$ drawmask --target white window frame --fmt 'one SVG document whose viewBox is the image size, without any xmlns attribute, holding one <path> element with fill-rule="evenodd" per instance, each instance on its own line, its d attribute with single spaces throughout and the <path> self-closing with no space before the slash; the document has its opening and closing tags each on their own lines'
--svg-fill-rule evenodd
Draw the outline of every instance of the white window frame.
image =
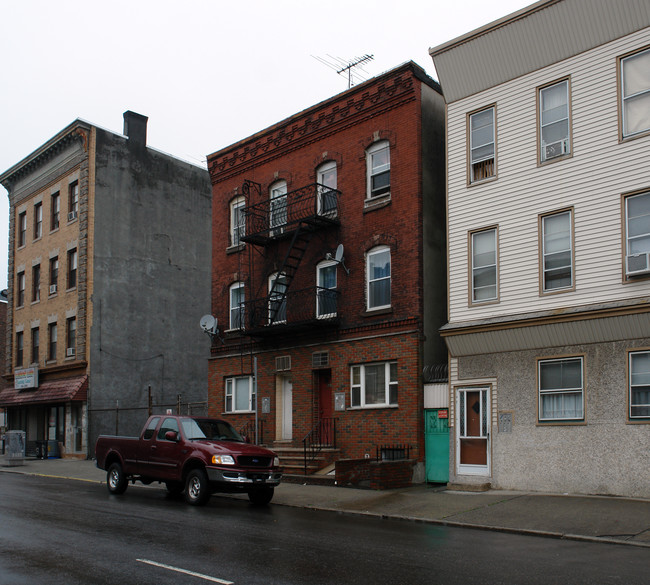
<svg viewBox="0 0 650 585">
<path fill-rule="evenodd" d="M 269 188 L 269 225 L 271 236 L 283 234 L 288 217 L 287 182 L 284 180 L 274 182 Z"/>
<path fill-rule="evenodd" d="M 473 184 L 492 179 L 496 177 L 496 106 L 489 106 L 478 111 L 471 113 L 468 118 L 469 146 L 469 183 Z M 491 123 L 476 128 L 474 122 L 480 116 L 485 114 L 491 111 Z M 477 134 L 484 128 L 491 127 L 491 132 L 485 132 L 490 135 L 477 143 Z M 485 173 L 490 167 L 489 162 L 492 161 L 490 174 Z M 487 152 L 479 154 L 478 149 L 485 149 Z M 479 167 L 482 171 L 481 176 L 476 172 Z"/>
<path fill-rule="evenodd" d="M 392 257 L 390 248 L 387 246 L 383 246 L 374 248 L 366 253 L 366 305 L 368 311 L 390 308 L 392 301 Z M 383 276 L 373 278 L 371 274 L 371 259 L 378 255 L 388 253 L 388 267 L 389 275 Z M 372 290 L 375 285 L 383 281 L 388 281 L 388 303 L 379 305 L 370 305 L 373 298 Z"/>
<path fill-rule="evenodd" d="M 245 319 L 245 284 L 242 282 L 236 282 L 229 287 L 229 330 L 237 330 L 244 329 Z"/>
<path fill-rule="evenodd" d="M 625 240 L 625 260 L 624 264 L 626 274 L 628 270 L 628 257 L 646 254 L 646 260 L 650 268 L 650 213 L 642 213 L 631 218 L 629 209 L 630 201 L 643 198 L 647 200 L 645 207 L 650 208 L 650 191 L 624 196 L 624 218 Z M 646 274 L 650 274 L 649 270 Z"/>
<path fill-rule="evenodd" d="M 255 412 L 256 406 L 256 398 L 252 376 L 234 376 L 225 379 L 224 398 L 224 412 L 229 413 L 240 413 Z M 238 404 L 238 394 L 240 391 L 245 392 L 246 396 L 241 400 L 246 404 L 245 408 L 237 408 Z M 244 406 L 242 403 L 240 406 Z"/>
<path fill-rule="evenodd" d="M 317 266 L 317 284 L 316 307 L 316 315 L 318 319 L 327 319 L 337 316 L 337 294 L 329 291 L 336 291 L 338 284 L 338 276 L 337 272 L 338 262 L 334 261 L 322 261 Z M 326 287 L 323 281 L 323 270 L 334 268 L 334 286 Z M 333 307 L 334 311 L 325 311 Z"/>
<path fill-rule="evenodd" d="M 557 159 L 567 155 L 571 153 L 571 122 L 570 89 L 569 79 L 565 79 L 538 89 L 538 125 L 540 152 L 540 160 L 542 163 Z M 545 96 L 548 94 L 550 99 L 550 93 L 556 91 L 562 86 L 564 86 L 565 102 L 553 108 L 544 108 L 546 100 Z M 558 126 L 562 123 L 566 123 L 566 132 L 558 139 L 545 140 L 552 132 L 553 128 Z M 565 111 L 560 113 L 559 117 L 555 117 L 551 114 L 552 110 L 558 110 L 565 107 Z"/>
<path fill-rule="evenodd" d="M 559 422 L 581 422 L 585 420 L 584 391 L 584 360 L 582 356 L 570 356 L 572 357 L 554 358 L 546 358 L 538 360 L 538 419 L 540 423 Z M 561 366 L 573 363 L 580 363 L 580 384 L 576 386 L 564 385 L 550 386 L 542 389 L 543 379 L 542 370 L 547 366 Z M 563 399 L 571 395 L 579 395 L 579 402 L 580 412 L 570 416 L 565 414 L 557 416 L 544 416 L 543 398 L 559 397 Z M 560 379 L 563 375 L 560 371 Z"/>
<path fill-rule="evenodd" d="M 644 350 L 640 351 L 629 351 L 628 373 L 628 415 L 630 421 L 643 421 L 650 422 L 650 350 Z M 633 400 L 633 393 L 636 390 L 647 395 L 643 397 L 643 402 L 640 402 L 641 398 L 639 396 L 639 401 L 635 404 Z M 632 410 L 636 408 L 643 409 L 647 412 L 641 414 L 637 414 Z M 640 389 L 645 387 L 645 391 Z M 642 358 L 645 363 L 642 364 Z M 642 371 L 640 367 L 644 368 Z"/>
<path fill-rule="evenodd" d="M 241 196 L 232 200 L 230 204 L 230 247 L 237 247 L 245 244 L 240 239 L 245 235 L 246 225 L 245 216 L 243 212 L 245 205 L 245 198 Z"/>
<path fill-rule="evenodd" d="M 647 113 L 650 109 L 650 76 L 647 72 L 650 67 L 650 47 L 646 49 L 624 57 L 620 59 L 620 86 L 621 130 L 622 138 L 625 139 L 646 133 L 650 131 L 650 114 Z M 641 84 L 645 83 L 648 85 L 638 88 L 637 86 L 633 91 L 626 90 L 626 66 L 638 59 L 647 60 L 648 62 L 642 64 L 641 70 L 645 64 L 646 77 L 642 80 Z M 637 108 L 639 112 L 646 112 L 640 116 L 640 122 L 645 125 L 642 127 L 631 129 L 627 128 L 630 116 L 628 114 L 629 109 L 641 101 L 642 108 Z"/>
<path fill-rule="evenodd" d="M 269 276 L 268 281 L 268 321 L 269 325 L 273 325 L 286 323 L 287 307 L 287 300 L 286 293 L 287 289 L 286 280 L 286 275 L 283 273 L 274 273 Z M 276 289 L 272 294 L 273 285 L 278 278 L 284 278 L 285 282 L 283 286 L 286 288 L 279 294 Z M 279 309 L 275 313 L 275 317 L 272 322 L 271 320 L 273 316 L 272 303 L 281 302 Z M 284 299 L 280 301 L 277 300 L 284 294 Z"/>
<path fill-rule="evenodd" d="M 498 301 L 499 295 L 499 271 L 498 248 L 498 229 L 495 227 L 475 231 L 470 233 L 470 292 L 471 304 L 478 304 Z M 488 234 L 493 233 L 493 238 L 494 246 L 492 250 L 485 253 L 494 253 L 494 261 L 487 262 L 483 264 L 477 264 L 475 252 L 475 237 Z M 489 272 L 494 274 L 494 284 L 478 286 L 476 286 L 476 280 L 482 274 L 486 274 Z M 477 297 L 477 291 L 490 288 L 494 285 L 494 295 L 482 298 Z"/>
<path fill-rule="evenodd" d="M 574 288 L 574 264 L 573 241 L 573 215 L 572 210 L 564 210 L 564 211 L 548 214 L 541 216 L 540 226 L 542 247 L 541 254 L 542 291 L 546 293 L 570 290 Z M 550 273 L 558 273 L 569 270 L 569 283 L 552 287 L 553 279 L 549 279 Z M 551 232 L 551 222 L 558 220 L 564 216 L 568 217 L 568 230 L 560 232 Z M 564 258 L 568 253 L 568 264 L 550 267 L 559 257 Z M 568 240 L 568 246 L 557 250 L 555 241 L 559 235 L 561 241 Z"/>
<path fill-rule="evenodd" d="M 367 173 L 367 188 L 366 199 L 370 200 L 390 196 L 391 189 L 390 180 L 390 144 L 388 140 L 381 140 L 371 145 L 366 151 Z M 375 178 L 387 173 L 388 179 L 388 185 L 373 189 L 373 183 Z M 387 155 L 387 162 L 380 162 L 379 157 L 385 154 Z"/>
<path fill-rule="evenodd" d="M 318 184 L 317 213 L 328 217 L 336 217 L 338 204 L 337 197 L 337 166 L 335 161 L 329 161 L 319 166 L 316 171 Z"/>
<path fill-rule="evenodd" d="M 394 407 L 398 405 L 398 380 L 397 361 L 387 361 L 364 364 L 352 365 L 350 369 L 350 409 Z M 376 368 L 379 370 L 383 367 L 384 371 L 384 392 L 383 401 L 372 402 L 368 403 L 366 389 L 368 383 L 372 376 L 372 369 Z"/>
</svg>

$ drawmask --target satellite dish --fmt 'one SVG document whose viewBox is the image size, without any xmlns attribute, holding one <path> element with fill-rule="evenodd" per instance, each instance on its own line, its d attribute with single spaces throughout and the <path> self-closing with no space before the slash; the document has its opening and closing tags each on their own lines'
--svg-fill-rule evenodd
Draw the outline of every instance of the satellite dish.
<svg viewBox="0 0 650 585">
<path fill-rule="evenodd" d="M 200 326 L 203 331 L 207 333 L 215 333 L 217 326 L 217 319 L 210 314 L 208 314 L 203 316 L 200 320 Z"/>
<path fill-rule="evenodd" d="M 343 244 L 339 244 L 337 247 L 335 254 L 335 261 L 339 263 L 343 261 L 344 248 Z"/>
</svg>

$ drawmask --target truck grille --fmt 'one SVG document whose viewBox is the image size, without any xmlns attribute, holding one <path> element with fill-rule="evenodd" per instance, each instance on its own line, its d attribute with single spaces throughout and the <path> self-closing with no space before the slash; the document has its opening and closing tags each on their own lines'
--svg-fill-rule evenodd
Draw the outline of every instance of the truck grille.
<svg viewBox="0 0 650 585">
<path fill-rule="evenodd" d="M 271 466 L 271 458 L 266 456 L 238 456 L 238 461 L 239 465 L 247 467 L 255 467 L 266 468 Z"/>
</svg>

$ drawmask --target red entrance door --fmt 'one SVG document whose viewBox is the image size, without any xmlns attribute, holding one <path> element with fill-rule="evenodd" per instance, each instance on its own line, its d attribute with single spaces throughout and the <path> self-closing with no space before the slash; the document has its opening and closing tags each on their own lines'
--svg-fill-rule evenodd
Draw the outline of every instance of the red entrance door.
<svg viewBox="0 0 650 585">
<path fill-rule="evenodd" d="M 317 374 L 317 379 L 319 403 L 319 420 L 332 418 L 333 410 L 331 384 L 331 370 L 319 370 Z"/>
</svg>

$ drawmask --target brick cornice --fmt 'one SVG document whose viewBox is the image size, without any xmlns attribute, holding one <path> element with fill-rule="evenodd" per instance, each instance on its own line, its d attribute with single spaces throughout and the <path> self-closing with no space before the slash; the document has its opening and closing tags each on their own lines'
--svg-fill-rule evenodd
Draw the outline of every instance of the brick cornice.
<svg viewBox="0 0 650 585">
<path fill-rule="evenodd" d="M 208 167 L 213 185 L 243 171 L 252 164 L 256 165 L 281 155 L 331 133 L 340 131 L 341 127 L 357 124 L 365 119 L 416 99 L 414 88 L 414 77 L 410 71 L 397 71 L 392 75 L 368 85 L 364 84 L 361 90 L 343 95 L 304 111 L 249 138 L 208 157 Z"/>
</svg>

